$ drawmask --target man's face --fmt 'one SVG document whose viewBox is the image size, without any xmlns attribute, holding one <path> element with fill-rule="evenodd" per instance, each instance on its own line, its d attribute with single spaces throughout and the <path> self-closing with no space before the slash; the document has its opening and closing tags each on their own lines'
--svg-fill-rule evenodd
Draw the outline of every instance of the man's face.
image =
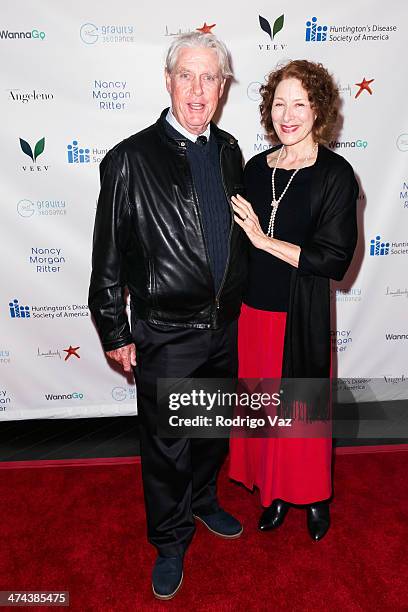
<svg viewBox="0 0 408 612">
<path fill-rule="evenodd" d="M 214 49 L 204 48 L 182 48 L 179 52 L 176 64 L 171 73 L 165 72 L 166 86 L 171 98 L 173 114 L 180 124 L 192 134 L 200 135 L 205 131 L 213 116 L 223 92 L 225 83 L 220 71 L 217 53 Z"/>
</svg>

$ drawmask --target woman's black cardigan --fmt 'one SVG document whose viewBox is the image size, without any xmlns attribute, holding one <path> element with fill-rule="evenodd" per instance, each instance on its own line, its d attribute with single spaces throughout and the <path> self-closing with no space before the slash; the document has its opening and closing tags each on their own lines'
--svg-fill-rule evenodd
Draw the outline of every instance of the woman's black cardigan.
<svg viewBox="0 0 408 612">
<path fill-rule="evenodd" d="M 292 270 L 285 336 L 282 374 L 282 378 L 326 378 L 330 377 L 331 359 L 330 330 L 330 279 L 342 280 L 351 262 L 357 241 L 356 203 L 359 189 L 352 167 L 344 158 L 320 144 L 314 168 L 311 189 L 311 204 L 312 230 L 310 237 L 302 247 L 298 267 Z"/>
</svg>

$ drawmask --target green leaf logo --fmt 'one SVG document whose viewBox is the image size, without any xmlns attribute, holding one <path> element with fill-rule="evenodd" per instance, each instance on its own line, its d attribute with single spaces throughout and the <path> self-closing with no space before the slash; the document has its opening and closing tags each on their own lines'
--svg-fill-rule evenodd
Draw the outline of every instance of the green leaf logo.
<svg viewBox="0 0 408 612">
<path fill-rule="evenodd" d="M 283 28 L 284 24 L 284 13 L 276 19 L 273 26 L 273 30 L 271 30 L 271 26 L 267 19 L 259 15 L 259 23 L 262 30 L 269 36 L 272 41 L 274 40 L 276 34 L 280 32 Z"/>
<path fill-rule="evenodd" d="M 277 18 L 274 24 L 273 29 L 272 40 L 273 40 L 276 34 L 280 32 L 283 28 L 284 24 L 284 14 L 281 15 L 281 16 Z"/>
<path fill-rule="evenodd" d="M 35 146 L 34 153 L 34 162 L 36 161 L 40 154 L 41 155 L 43 153 L 45 146 L 45 137 L 44 137 L 38 141 Z"/>
<path fill-rule="evenodd" d="M 45 136 L 36 143 L 34 150 L 34 154 L 31 147 L 29 143 L 23 139 L 19 138 L 21 150 L 28 156 L 31 158 L 34 163 L 35 163 L 38 157 L 43 153 L 45 146 Z"/>
</svg>

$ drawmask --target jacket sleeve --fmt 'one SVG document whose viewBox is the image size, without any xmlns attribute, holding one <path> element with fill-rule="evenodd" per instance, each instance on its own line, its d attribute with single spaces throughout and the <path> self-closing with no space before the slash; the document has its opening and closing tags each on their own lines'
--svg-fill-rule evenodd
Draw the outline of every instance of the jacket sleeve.
<svg viewBox="0 0 408 612">
<path fill-rule="evenodd" d="M 302 248 L 299 260 L 298 275 L 312 275 L 326 277 L 339 281 L 343 278 L 351 262 L 357 241 L 357 231 L 356 204 L 359 188 L 351 166 L 347 163 L 339 170 L 333 173 L 327 180 L 327 187 L 324 192 L 322 209 L 317 224 L 317 228 Z"/>
<path fill-rule="evenodd" d="M 93 236 L 92 269 L 88 300 L 88 304 L 96 325 L 104 350 L 108 351 L 124 346 L 133 342 L 126 310 L 124 295 L 126 284 L 123 256 L 129 236 L 129 201 L 125 180 L 114 158 L 114 153 L 110 152 L 102 161 L 100 167 L 101 188 L 98 202 Z"/>
</svg>

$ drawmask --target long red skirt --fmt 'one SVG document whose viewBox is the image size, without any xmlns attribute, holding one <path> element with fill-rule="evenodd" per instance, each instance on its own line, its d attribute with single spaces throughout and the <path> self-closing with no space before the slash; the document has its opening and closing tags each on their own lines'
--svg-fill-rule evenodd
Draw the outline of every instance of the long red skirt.
<svg viewBox="0 0 408 612">
<path fill-rule="evenodd" d="M 331 438 L 230 438 L 230 477 L 242 483 L 251 490 L 256 486 L 260 492 L 261 504 L 267 508 L 275 498 L 296 504 L 307 504 L 328 499 L 332 492 L 331 472 L 332 442 Z M 264 311 L 252 308 L 244 304 L 239 321 L 239 378 L 281 378 L 286 317 L 286 313 Z"/>
</svg>

